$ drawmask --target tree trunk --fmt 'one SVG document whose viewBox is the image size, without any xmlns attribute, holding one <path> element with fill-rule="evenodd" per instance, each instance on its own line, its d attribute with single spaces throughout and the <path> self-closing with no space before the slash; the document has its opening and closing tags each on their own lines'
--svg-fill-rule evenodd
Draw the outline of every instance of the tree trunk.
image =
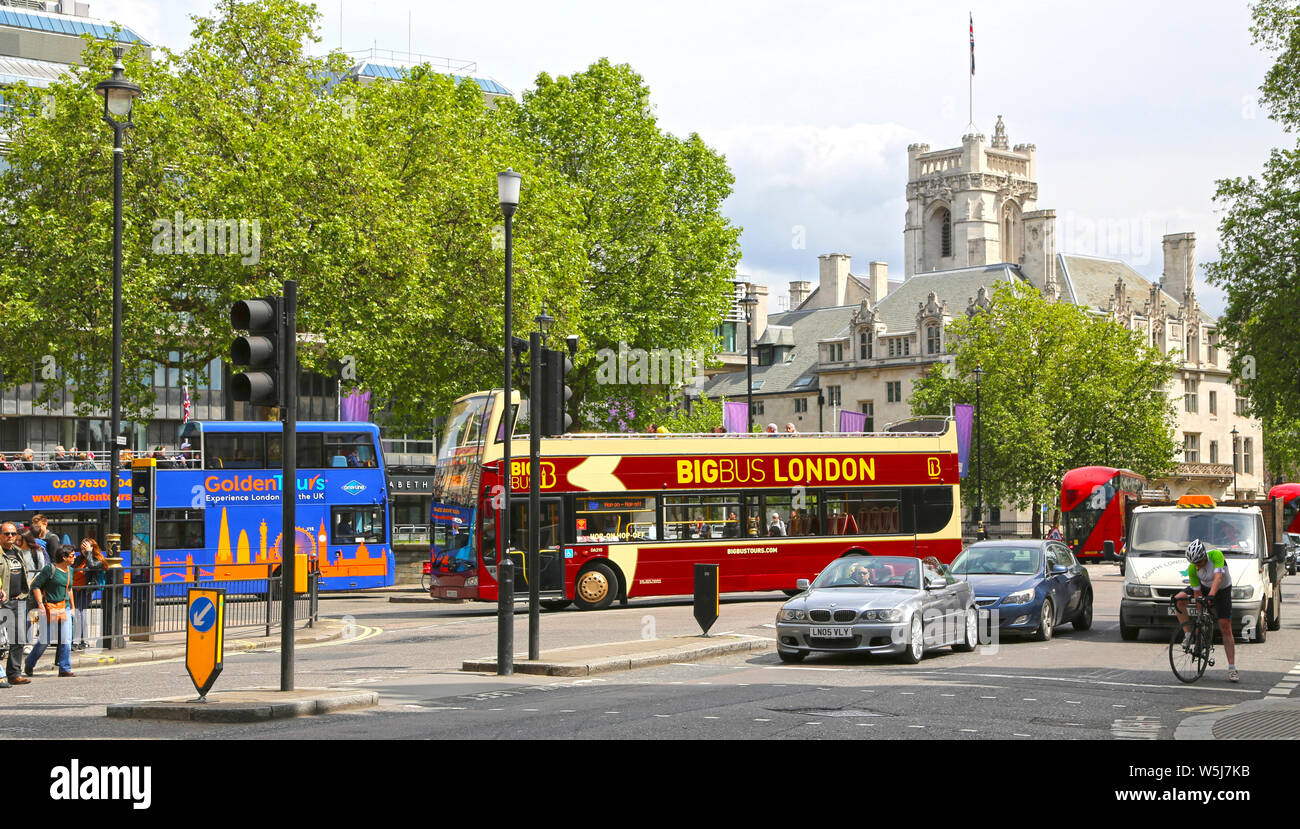
<svg viewBox="0 0 1300 829">
<path fill-rule="evenodd" d="M 1042 526 L 1042 504 L 1039 500 L 1035 499 L 1033 506 L 1032 524 L 1031 527 L 1032 536 L 1036 539 L 1040 539 L 1043 537 Z"/>
</svg>

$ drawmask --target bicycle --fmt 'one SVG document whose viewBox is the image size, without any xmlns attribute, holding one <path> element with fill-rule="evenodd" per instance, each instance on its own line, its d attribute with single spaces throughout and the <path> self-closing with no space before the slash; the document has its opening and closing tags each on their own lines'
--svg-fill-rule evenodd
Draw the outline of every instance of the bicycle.
<svg viewBox="0 0 1300 829">
<path fill-rule="evenodd" d="M 1203 675 L 1207 667 L 1214 665 L 1213 650 L 1214 636 L 1219 624 L 1213 604 L 1206 597 L 1201 596 L 1188 606 L 1189 621 L 1192 626 L 1190 641 L 1185 644 L 1184 640 L 1186 632 L 1181 624 L 1176 624 L 1169 648 L 1169 660 L 1175 676 L 1184 683 L 1193 683 Z M 1171 599 L 1171 604 L 1176 605 L 1176 599 Z"/>
</svg>

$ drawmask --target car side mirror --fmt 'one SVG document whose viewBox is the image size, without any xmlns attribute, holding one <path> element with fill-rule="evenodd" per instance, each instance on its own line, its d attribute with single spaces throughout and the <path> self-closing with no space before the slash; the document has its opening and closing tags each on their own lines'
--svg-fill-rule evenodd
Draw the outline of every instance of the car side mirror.
<svg viewBox="0 0 1300 829">
<path fill-rule="evenodd" d="M 927 590 L 942 589 L 947 586 L 947 581 L 941 577 L 927 577 L 925 582 Z"/>
<path fill-rule="evenodd" d="M 1069 568 L 1064 565 L 1056 564 L 1051 567 L 1051 575 L 1057 575 L 1064 574 L 1069 572 Z"/>
<path fill-rule="evenodd" d="M 810 586 L 810 581 L 807 579 L 798 579 L 796 583 L 796 588 L 801 591 L 806 591 Z"/>
<path fill-rule="evenodd" d="M 1286 556 L 1286 542 L 1278 541 L 1273 544 L 1273 560 L 1280 562 L 1284 560 Z"/>
</svg>

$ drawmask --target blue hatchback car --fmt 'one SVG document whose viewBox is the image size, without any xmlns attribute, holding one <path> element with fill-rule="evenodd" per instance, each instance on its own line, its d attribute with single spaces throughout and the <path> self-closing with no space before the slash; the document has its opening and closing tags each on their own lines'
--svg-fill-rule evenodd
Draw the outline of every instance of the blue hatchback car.
<svg viewBox="0 0 1300 829">
<path fill-rule="evenodd" d="M 1077 631 L 1091 628 L 1093 616 L 1093 593 L 1088 573 L 1063 543 L 1051 540 L 1001 540 L 978 542 L 966 548 L 951 565 L 952 576 L 970 582 L 982 620 L 995 613 L 1000 631 L 1028 633 L 1040 641 L 1049 641 L 1056 626 L 1070 622 Z"/>
</svg>

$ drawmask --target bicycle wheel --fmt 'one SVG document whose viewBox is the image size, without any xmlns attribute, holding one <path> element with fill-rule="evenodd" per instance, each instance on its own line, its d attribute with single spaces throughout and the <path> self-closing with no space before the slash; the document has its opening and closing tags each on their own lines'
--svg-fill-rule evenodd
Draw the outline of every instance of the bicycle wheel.
<svg viewBox="0 0 1300 829">
<path fill-rule="evenodd" d="M 1169 646 L 1169 661 L 1175 676 L 1184 683 L 1196 682 L 1203 674 L 1207 657 L 1206 650 L 1203 646 L 1200 626 L 1193 619 L 1193 644 L 1189 647 L 1183 647 L 1184 631 L 1182 625 L 1176 625 Z"/>
</svg>

